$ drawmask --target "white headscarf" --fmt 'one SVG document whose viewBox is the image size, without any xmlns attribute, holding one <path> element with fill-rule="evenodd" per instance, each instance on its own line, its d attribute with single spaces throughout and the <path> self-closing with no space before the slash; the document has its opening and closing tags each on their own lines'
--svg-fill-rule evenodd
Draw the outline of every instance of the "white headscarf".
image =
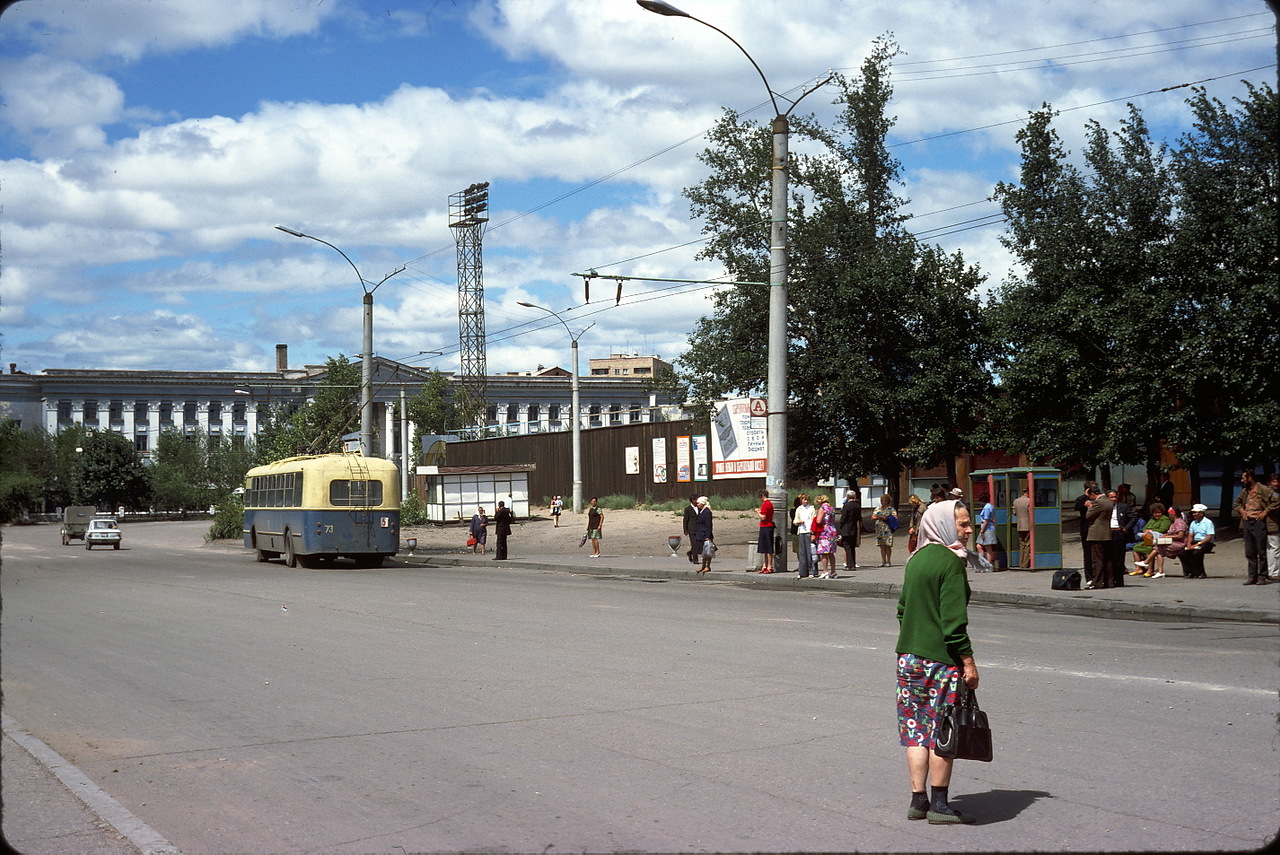
<svg viewBox="0 0 1280 855">
<path fill-rule="evenodd" d="M 967 545 L 961 542 L 955 520 L 955 507 L 964 504 L 957 500 L 946 500 L 930 504 L 922 515 L 917 529 L 918 537 L 917 550 L 930 543 L 943 545 L 959 557 L 963 558 L 976 572 L 991 572 L 991 565 L 989 561 L 967 548 Z"/>
</svg>

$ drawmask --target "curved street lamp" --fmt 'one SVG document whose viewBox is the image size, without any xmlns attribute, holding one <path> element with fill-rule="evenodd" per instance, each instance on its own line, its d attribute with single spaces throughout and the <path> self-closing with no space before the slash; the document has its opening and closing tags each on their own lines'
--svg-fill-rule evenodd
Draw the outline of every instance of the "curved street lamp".
<svg viewBox="0 0 1280 855">
<path fill-rule="evenodd" d="M 787 277 L 788 273 L 787 222 L 789 115 L 802 99 L 830 81 L 831 74 L 804 92 L 784 111 L 779 108 L 777 97 L 758 64 L 736 39 L 714 25 L 685 12 L 662 0 L 637 0 L 637 4 L 648 11 L 665 16 L 687 18 L 710 28 L 729 39 L 746 56 L 763 81 L 775 114 L 772 124 L 773 139 L 771 197 L 771 255 L 766 397 L 768 402 L 767 421 L 766 486 L 773 504 L 775 532 L 784 532 L 788 526 L 786 487 L 788 384 L 787 377 Z M 783 549 L 775 558 L 775 571 L 786 572 L 787 550 Z"/>
<path fill-rule="evenodd" d="M 364 294 L 363 299 L 363 322 L 360 443 L 362 454 L 371 457 L 373 450 L 372 406 L 373 348 L 373 294 L 381 284 L 406 269 L 404 265 L 389 273 L 376 283 L 369 283 L 362 275 L 354 263 L 340 248 L 325 240 L 284 226 L 276 225 L 276 229 L 296 237 L 307 238 L 325 245 L 338 252 L 350 265 L 355 272 Z"/>
<path fill-rule="evenodd" d="M 565 328 L 571 340 L 572 356 L 571 397 L 572 420 L 571 424 L 572 446 L 572 504 L 574 515 L 581 514 L 582 510 L 581 443 L 579 382 L 579 339 L 594 323 L 589 325 L 575 336 L 559 313 L 542 306 L 522 301 L 517 301 L 518 305 L 547 312 L 556 318 Z"/>
</svg>

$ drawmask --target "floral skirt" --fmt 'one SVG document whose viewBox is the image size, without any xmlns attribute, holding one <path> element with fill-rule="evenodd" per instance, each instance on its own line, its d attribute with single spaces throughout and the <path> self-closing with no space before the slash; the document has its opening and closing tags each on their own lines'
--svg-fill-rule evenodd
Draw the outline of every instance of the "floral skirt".
<svg viewBox="0 0 1280 855">
<path fill-rule="evenodd" d="M 937 713 L 940 705 L 955 703 L 961 671 L 960 667 L 938 662 L 911 654 L 898 654 L 898 683 L 897 706 L 901 746 L 934 748 L 934 727 Z"/>
</svg>

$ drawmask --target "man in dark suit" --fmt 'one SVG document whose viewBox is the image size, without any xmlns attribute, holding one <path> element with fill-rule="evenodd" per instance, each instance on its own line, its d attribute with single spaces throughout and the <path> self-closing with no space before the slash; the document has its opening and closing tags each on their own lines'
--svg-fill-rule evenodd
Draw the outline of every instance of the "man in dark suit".
<svg viewBox="0 0 1280 855">
<path fill-rule="evenodd" d="M 689 505 L 684 509 L 683 522 L 683 530 L 690 543 L 690 548 L 686 553 L 690 563 L 699 564 L 700 557 L 695 555 L 692 547 L 694 539 L 696 521 L 699 511 L 697 503 L 698 495 L 694 494 L 689 497 Z"/>
<path fill-rule="evenodd" d="M 1114 504 L 1109 498 L 1102 496 L 1096 486 L 1091 485 L 1086 490 L 1086 516 L 1089 526 L 1086 536 L 1086 546 L 1090 553 L 1090 563 L 1086 565 L 1087 578 L 1085 588 L 1090 589 L 1102 589 L 1109 588 L 1112 575 L 1110 564 L 1111 538 L 1111 520 Z"/>
<path fill-rule="evenodd" d="M 1114 505 L 1111 517 L 1111 539 L 1109 559 L 1111 577 L 1110 582 L 1111 587 L 1124 587 L 1127 545 L 1132 540 L 1131 529 L 1135 520 L 1133 507 L 1122 498 L 1125 494 L 1124 489 L 1128 485 L 1121 485 L 1119 490 L 1109 492 L 1107 497 Z"/>
<path fill-rule="evenodd" d="M 1082 553 L 1083 569 L 1086 582 L 1091 582 L 1094 577 L 1091 549 L 1088 544 L 1089 521 L 1086 515 L 1093 497 L 1089 494 L 1092 487 L 1096 495 L 1096 484 L 1092 481 L 1085 481 L 1084 491 L 1075 502 L 1075 508 L 1079 515 L 1079 537 Z"/>
<path fill-rule="evenodd" d="M 860 500 L 860 490 L 856 485 L 852 485 L 846 492 L 837 531 L 844 549 L 846 571 L 851 571 L 857 568 L 855 551 L 860 538 L 862 523 L 862 512 Z"/>
</svg>

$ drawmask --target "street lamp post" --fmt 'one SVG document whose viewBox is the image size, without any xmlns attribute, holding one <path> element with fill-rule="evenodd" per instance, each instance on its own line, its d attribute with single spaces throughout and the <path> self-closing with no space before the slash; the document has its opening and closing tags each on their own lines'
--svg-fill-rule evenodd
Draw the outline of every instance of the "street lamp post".
<svg viewBox="0 0 1280 855">
<path fill-rule="evenodd" d="M 664 16 L 688 18 L 712 29 L 729 39 L 753 65 L 764 84 L 775 113 L 772 126 L 771 236 L 770 294 L 768 321 L 766 394 L 767 404 L 766 488 L 774 507 L 775 533 L 786 532 L 790 519 L 786 499 L 788 381 L 787 372 L 787 277 L 788 273 L 787 222 L 789 114 L 802 99 L 829 81 L 830 76 L 804 92 L 784 111 L 779 108 L 777 98 L 762 70 L 754 59 L 738 41 L 715 25 L 682 11 L 662 0 L 637 0 L 638 5 L 647 10 Z M 788 553 L 784 547 L 775 557 L 774 570 L 785 573 Z"/>
<path fill-rule="evenodd" d="M 360 273 L 353 261 L 338 247 L 320 238 L 278 225 L 276 229 L 296 237 L 311 239 L 330 247 L 339 253 L 350 265 L 355 272 L 363 291 L 363 320 L 360 445 L 362 454 L 370 456 L 373 450 L 372 406 L 373 350 L 373 293 L 384 282 L 406 269 L 403 265 L 385 276 L 378 282 L 371 285 Z"/>
<path fill-rule="evenodd" d="M 579 339 L 593 324 L 589 325 L 575 337 L 559 313 L 542 306 L 522 301 L 517 301 L 518 305 L 543 311 L 552 315 L 564 326 L 571 340 L 572 358 L 571 393 L 572 479 L 572 507 L 575 515 L 582 513 L 581 437 L 579 383 Z"/>
</svg>

